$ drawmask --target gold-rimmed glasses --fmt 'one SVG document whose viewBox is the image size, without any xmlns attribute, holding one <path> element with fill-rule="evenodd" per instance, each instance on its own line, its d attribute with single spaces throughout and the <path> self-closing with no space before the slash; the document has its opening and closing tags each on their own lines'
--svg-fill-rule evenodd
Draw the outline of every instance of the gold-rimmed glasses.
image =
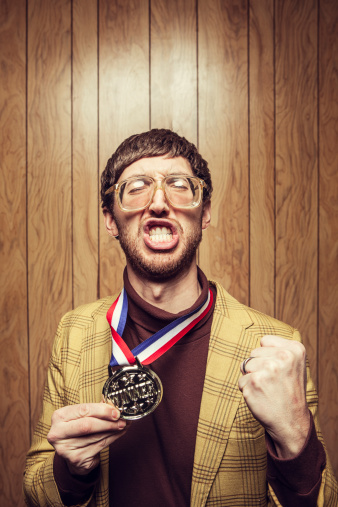
<svg viewBox="0 0 338 507">
<path fill-rule="evenodd" d="M 153 178 L 149 176 L 137 176 L 129 178 L 113 185 L 105 193 L 106 195 L 113 192 L 116 194 L 119 207 L 124 211 L 138 211 L 147 208 L 150 204 L 156 191 L 160 188 L 164 193 L 166 198 L 173 207 L 181 209 L 186 209 L 198 207 L 202 203 L 203 189 L 206 186 L 204 181 L 198 177 L 186 175 L 173 174 L 165 177 L 160 181 L 157 181 Z"/>
</svg>

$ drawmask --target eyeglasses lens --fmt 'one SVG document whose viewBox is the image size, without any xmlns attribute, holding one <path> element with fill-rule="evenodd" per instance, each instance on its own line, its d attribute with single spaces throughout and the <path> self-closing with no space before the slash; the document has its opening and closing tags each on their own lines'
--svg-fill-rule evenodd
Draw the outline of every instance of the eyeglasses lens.
<svg viewBox="0 0 338 507">
<path fill-rule="evenodd" d="M 172 205 L 183 208 L 195 207 L 199 205 L 201 197 L 201 187 L 197 178 L 180 176 L 170 176 L 164 179 L 164 187 L 166 195 Z M 138 177 L 139 178 L 132 178 L 122 183 L 119 189 L 119 199 L 123 208 L 127 210 L 141 209 L 149 205 L 151 199 L 153 194 L 155 182 L 151 179 Z"/>
<path fill-rule="evenodd" d="M 200 186 L 198 180 L 195 178 L 175 176 L 174 177 L 170 177 L 165 180 L 165 184 L 166 192 L 171 203 L 175 206 L 184 208 L 185 207 L 192 207 L 196 206 L 199 202 Z"/>
</svg>

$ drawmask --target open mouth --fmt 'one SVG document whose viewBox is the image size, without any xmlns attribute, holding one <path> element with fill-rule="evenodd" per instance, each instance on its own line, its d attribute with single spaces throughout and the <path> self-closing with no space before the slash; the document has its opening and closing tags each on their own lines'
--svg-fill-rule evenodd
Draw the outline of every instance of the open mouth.
<svg viewBox="0 0 338 507">
<path fill-rule="evenodd" d="M 173 235 L 171 229 L 167 227 L 160 227 L 156 226 L 158 227 L 150 227 L 149 230 L 149 234 L 150 240 L 157 243 L 162 242 L 168 242 L 172 240 L 173 239 Z"/>
<path fill-rule="evenodd" d="M 176 227 L 169 222 L 163 223 L 163 221 L 151 220 L 144 227 L 144 239 L 145 243 L 150 249 L 155 250 L 169 250 L 175 247 L 178 243 L 179 238 Z"/>
</svg>

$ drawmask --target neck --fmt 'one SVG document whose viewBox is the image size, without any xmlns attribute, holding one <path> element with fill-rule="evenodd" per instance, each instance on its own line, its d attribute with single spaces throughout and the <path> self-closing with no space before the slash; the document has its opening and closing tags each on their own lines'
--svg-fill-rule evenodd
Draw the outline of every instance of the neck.
<svg viewBox="0 0 338 507">
<path fill-rule="evenodd" d="M 153 280 L 138 276 L 136 272 L 127 263 L 127 269 L 129 281 L 136 292 L 147 302 L 159 308 L 175 314 L 191 307 L 198 298 L 201 292 L 201 287 L 198 280 L 196 263 L 186 272 L 182 273 L 171 279 L 163 281 Z"/>
</svg>

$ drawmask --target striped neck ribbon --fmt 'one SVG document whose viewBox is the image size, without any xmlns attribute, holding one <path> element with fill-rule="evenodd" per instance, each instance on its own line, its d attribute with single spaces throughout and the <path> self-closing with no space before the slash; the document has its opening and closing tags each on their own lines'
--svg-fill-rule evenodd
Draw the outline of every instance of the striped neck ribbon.
<svg viewBox="0 0 338 507">
<path fill-rule="evenodd" d="M 211 290 L 209 289 L 207 298 L 198 308 L 184 316 L 178 318 L 139 344 L 132 350 L 129 349 L 122 337 L 127 318 L 128 310 L 128 301 L 125 289 L 123 288 L 119 296 L 109 309 L 107 313 L 107 319 L 111 329 L 112 335 L 112 354 L 110 362 L 110 367 L 130 365 L 136 364 L 136 357 L 139 362 L 144 365 L 148 365 L 160 357 L 176 343 L 202 319 L 207 314 L 211 307 L 213 302 L 213 296 Z"/>
</svg>

